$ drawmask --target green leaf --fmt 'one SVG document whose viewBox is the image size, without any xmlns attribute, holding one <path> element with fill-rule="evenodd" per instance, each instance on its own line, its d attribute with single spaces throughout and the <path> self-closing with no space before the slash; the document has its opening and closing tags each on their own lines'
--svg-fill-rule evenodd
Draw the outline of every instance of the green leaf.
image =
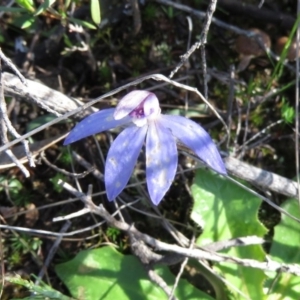
<svg viewBox="0 0 300 300">
<path fill-rule="evenodd" d="M 42 13 L 54 4 L 56 0 L 45 0 L 39 7 L 34 14 L 34 16 L 37 16 Z"/>
<path fill-rule="evenodd" d="M 194 118 L 206 116 L 208 115 L 205 113 L 204 112 L 205 106 L 206 108 L 205 104 L 203 105 L 197 105 L 197 107 L 193 108 L 188 108 L 190 109 L 186 110 L 183 108 L 175 109 L 171 109 L 173 110 L 168 111 L 168 114 L 175 115 L 184 116 L 188 118 Z"/>
<path fill-rule="evenodd" d="M 16 3 L 20 6 L 26 9 L 27 11 L 32 12 L 35 10 L 34 4 L 32 0 L 15 0 Z"/>
<path fill-rule="evenodd" d="M 196 177 L 192 186 L 192 192 L 195 202 L 192 210 L 191 217 L 195 222 L 203 228 L 203 233 L 196 242 L 200 246 L 223 240 L 254 235 L 262 238 L 266 233 L 266 229 L 259 221 L 257 217 L 258 211 L 261 204 L 261 200 L 238 186 L 222 177 L 204 169 L 198 169 Z M 225 263 L 215 264 L 214 269 L 222 273 L 222 276 L 244 294 L 251 299 L 264 299 L 263 284 L 265 277 L 263 271 L 251 268 L 246 268 L 238 265 Z M 243 247 L 235 247 L 222 251 L 226 254 L 240 258 L 248 258 L 263 261 L 265 257 L 265 253 L 260 245 L 254 245 Z M 240 299 L 240 294 L 236 297 Z"/>
<path fill-rule="evenodd" d="M 34 18 L 31 18 L 27 20 L 21 25 L 22 30 L 23 29 L 25 29 L 31 26 L 34 22 L 35 21 Z"/>
<path fill-rule="evenodd" d="M 49 286 L 42 282 L 41 281 L 40 285 L 36 285 L 31 281 L 22 279 L 19 274 L 12 277 L 5 277 L 5 281 L 12 283 L 12 284 L 24 286 L 26 288 L 31 292 L 35 294 L 28 297 L 22 298 L 23 300 L 26 299 L 32 299 L 30 300 L 37 299 L 47 299 L 68 300 L 73 300 L 69 297 L 68 297 L 53 289 Z M 18 300 L 15 298 L 11 300 Z"/>
<path fill-rule="evenodd" d="M 281 221 L 275 228 L 275 230 L 272 245 L 270 250 L 270 254 L 273 259 L 280 262 L 292 264 L 300 264 L 300 224 L 285 215 L 282 215 Z M 286 273 L 279 274 L 272 274 L 271 280 L 268 280 L 266 285 L 271 289 L 269 293 L 272 293 L 268 299 L 277 300 L 281 299 L 284 300 L 294 300 L 299 298 L 300 290 L 300 278 L 294 275 Z M 294 215 L 295 217 L 300 218 L 299 206 L 298 201 L 294 199 L 289 199 L 281 207 L 288 212 Z"/>
<path fill-rule="evenodd" d="M 54 190 L 59 193 L 61 193 L 63 191 L 63 187 L 58 183 L 59 181 L 60 180 L 65 181 L 66 179 L 64 175 L 60 173 L 58 173 L 53 177 L 48 180 L 51 182 L 52 182 Z"/>
<path fill-rule="evenodd" d="M 73 259 L 68 262 L 60 264 L 56 266 L 56 273 L 68 288 L 73 297 L 80 299 L 90 300 L 107 299 L 118 299 L 127 300 L 131 299 L 160 300 L 167 299 L 165 293 L 148 279 L 146 272 L 137 258 L 131 255 L 123 255 L 110 247 L 104 247 L 102 248 L 82 251 Z M 191 285 L 185 280 L 181 280 L 174 294 L 180 299 L 190 300 L 193 299 L 202 299 L 213 300 L 210 296 Z M 155 270 L 167 283 L 170 287 L 174 284 L 175 278 L 165 266 Z"/>
<path fill-rule="evenodd" d="M 72 0 L 65 0 L 64 7 L 66 11 L 70 5 Z"/>
<path fill-rule="evenodd" d="M 10 7 L 0 6 L 0 12 L 10 12 L 14 13 L 23 12 L 27 12 L 27 10 L 25 8 L 21 7 Z"/>
<path fill-rule="evenodd" d="M 15 178 L 11 178 L 7 179 L 7 176 L 0 176 L 0 191 L 2 191 L 6 188 L 9 190 L 10 194 L 14 196 L 19 194 L 19 193 L 22 189 L 23 188 L 22 184 L 19 180 Z"/>
<path fill-rule="evenodd" d="M 101 23 L 101 12 L 99 0 L 91 0 L 91 2 L 90 7 L 92 20 L 98 25 Z"/>
<path fill-rule="evenodd" d="M 68 35 L 66 34 L 64 34 L 63 37 L 64 42 L 67 47 L 71 48 L 73 45 L 73 44 L 70 39 Z"/>
<path fill-rule="evenodd" d="M 15 16 L 14 17 L 11 21 L 13 25 L 19 28 L 26 29 L 30 27 L 34 30 L 36 25 L 36 18 L 34 18 L 32 14 L 27 12 L 23 12 L 25 13 L 13 15 Z"/>
<path fill-rule="evenodd" d="M 35 20 L 35 18 L 30 14 L 27 13 L 23 14 L 14 18 L 12 21 L 13 24 L 17 27 L 24 29 L 29 27 L 34 24 Z"/>
<path fill-rule="evenodd" d="M 26 132 L 29 132 L 57 118 L 58 117 L 53 114 L 49 113 L 38 117 L 28 123 L 27 122 L 26 128 Z"/>
<path fill-rule="evenodd" d="M 90 23 L 76 18 L 71 17 L 67 18 L 74 23 L 81 26 L 91 29 L 96 29 L 98 28 L 94 25 Z"/>
<path fill-rule="evenodd" d="M 294 120 L 295 115 L 295 111 L 293 107 L 289 105 L 288 100 L 287 102 L 285 98 L 283 98 L 282 102 L 281 113 L 282 117 L 286 123 L 292 123 Z"/>
<path fill-rule="evenodd" d="M 300 16 L 299 14 L 295 22 L 294 23 L 293 27 L 290 32 L 289 37 L 288 43 L 285 46 L 280 56 L 280 58 L 275 67 L 274 69 L 273 67 L 273 72 L 271 76 L 271 78 L 267 87 L 267 91 L 271 89 L 272 85 L 273 84 L 275 79 L 277 80 L 281 77 L 283 72 L 284 62 L 286 56 L 288 52 L 288 49 L 292 40 L 292 39 L 296 32 L 299 25 L 300 20 Z"/>
</svg>

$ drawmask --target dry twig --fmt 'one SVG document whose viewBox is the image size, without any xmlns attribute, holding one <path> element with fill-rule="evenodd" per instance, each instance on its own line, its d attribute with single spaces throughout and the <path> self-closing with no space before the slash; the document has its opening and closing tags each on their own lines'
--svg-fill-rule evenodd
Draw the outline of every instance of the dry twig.
<svg viewBox="0 0 300 300">
<path fill-rule="evenodd" d="M 3 89 L 2 74 L 2 66 L 1 61 L 2 57 L 0 59 L 0 136 L 2 144 L 6 145 L 9 141 L 7 135 L 7 129 L 14 135 L 17 137 L 20 137 L 13 127 L 7 115 L 6 104 L 4 97 Z M 14 164 L 22 171 L 25 176 L 25 177 L 29 177 L 30 175 L 29 171 L 25 168 L 21 162 L 17 159 L 10 149 L 7 149 L 5 152 Z M 33 159 L 28 148 L 28 143 L 26 140 L 22 140 L 23 146 L 24 144 L 24 149 L 29 161 L 31 162 L 31 166 L 35 166 Z M 3 55 L 0 48 L 1 57 L 2 55 L 3 57 Z"/>
<path fill-rule="evenodd" d="M 80 198 L 90 210 L 90 212 L 98 215 L 105 219 L 108 224 L 120 230 L 133 234 L 136 239 L 142 241 L 149 246 L 150 246 L 157 251 L 165 251 L 170 254 L 182 255 L 183 257 L 194 258 L 200 260 L 210 260 L 216 262 L 224 262 L 238 264 L 243 266 L 255 268 L 267 271 L 280 271 L 300 276 L 300 266 L 294 265 L 283 264 L 270 260 L 267 262 L 262 262 L 251 259 L 242 259 L 200 249 L 189 249 L 179 246 L 166 243 L 158 240 L 150 236 L 139 231 L 133 226 L 122 221 L 118 221 L 108 213 L 102 205 L 96 206 L 92 201 L 90 196 L 80 192 L 75 189 L 70 185 L 68 183 L 62 182 L 62 187 L 74 195 Z M 0 227 L 4 225 L 0 225 Z"/>
<path fill-rule="evenodd" d="M 45 273 L 55 254 L 62 240 L 63 236 L 62 235 L 56 239 L 49 251 L 46 259 L 36 279 L 35 284 L 38 285 L 41 281 L 42 280 Z M 66 232 L 71 225 L 71 221 L 67 221 L 62 227 L 60 232 L 62 233 Z"/>
</svg>

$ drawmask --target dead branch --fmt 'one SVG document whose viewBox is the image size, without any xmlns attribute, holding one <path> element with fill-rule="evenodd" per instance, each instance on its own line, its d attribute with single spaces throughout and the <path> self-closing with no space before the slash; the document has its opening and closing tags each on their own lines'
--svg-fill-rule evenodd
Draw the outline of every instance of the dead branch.
<svg viewBox="0 0 300 300">
<path fill-rule="evenodd" d="M 61 235 L 61 236 L 57 238 L 48 252 L 47 258 L 46 259 L 35 281 L 35 283 L 36 285 L 40 283 L 50 264 L 54 256 L 57 251 L 60 244 L 63 236 Z M 68 221 L 62 226 L 61 231 L 61 233 L 62 233 L 66 232 L 71 225 L 71 223 L 72 222 Z"/>
<path fill-rule="evenodd" d="M 198 41 L 182 56 L 181 57 L 181 61 L 171 73 L 169 77 L 172 78 L 182 66 L 189 58 L 195 51 L 197 49 L 201 46 L 202 66 L 204 80 L 206 88 L 207 89 L 206 67 L 205 50 L 205 45 L 207 41 L 207 36 L 208 32 L 212 19 L 213 14 L 216 8 L 216 4 L 217 2 L 216 0 L 212 0 L 209 5 L 206 13 L 205 14 L 203 29 L 201 33 L 199 41 Z M 207 92 L 204 93 L 205 97 L 206 99 L 207 97 Z"/>
<path fill-rule="evenodd" d="M 3 75 L 4 91 L 5 95 L 24 98 L 23 99 L 35 104 L 49 112 L 59 116 L 67 112 L 74 110 L 79 107 L 83 106 L 84 103 L 78 100 L 70 98 L 63 94 L 55 90 L 50 88 L 43 84 L 32 80 L 27 79 L 27 86 L 24 86 L 20 81 L 18 77 L 10 73 L 4 72 Z M 93 108 L 89 108 L 83 112 L 83 114 L 78 117 L 83 117 L 86 115 L 96 111 L 97 110 Z"/>
<path fill-rule="evenodd" d="M 157 251 L 165 251 L 168 253 L 173 253 L 184 257 L 193 258 L 199 260 L 208 260 L 221 263 L 224 262 L 238 264 L 247 267 L 255 268 L 267 271 L 282 272 L 289 273 L 300 276 L 300 266 L 295 264 L 287 265 L 289 264 L 282 264 L 275 261 L 269 260 L 266 263 L 251 259 L 241 259 L 239 258 L 217 253 L 212 251 L 208 251 L 201 249 L 189 249 L 172 244 L 165 243 L 139 231 L 133 226 L 123 221 L 117 220 L 107 212 L 103 205 L 97 206 L 93 203 L 90 194 L 87 195 L 77 190 L 69 184 L 61 181 L 60 183 L 64 189 L 77 197 L 79 197 L 90 211 L 102 217 L 110 225 L 122 231 L 129 232 L 134 235 L 135 239 L 143 241 L 146 244 L 150 246 Z M 0 228 L 4 226 L 1 224 Z"/>
<path fill-rule="evenodd" d="M 250 165 L 246 163 L 232 157 L 225 157 L 225 162 L 226 168 L 229 173 L 235 176 L 248 182 L 261 187 L 265 190 L 269 190 L 293 198 L 297 198 L 298 194 L 298 187 L 297 182 L 293 181 L 282 176 L 276 174 Z"/>
</svg>

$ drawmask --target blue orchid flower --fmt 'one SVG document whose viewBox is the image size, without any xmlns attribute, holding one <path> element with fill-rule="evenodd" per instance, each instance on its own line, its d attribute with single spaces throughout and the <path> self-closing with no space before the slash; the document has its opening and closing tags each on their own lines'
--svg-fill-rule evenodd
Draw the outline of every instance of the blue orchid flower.
<svg viewBox="0 0 300 300">
<path fill-rule="evenodd" d="M 147 186 L 151 201 L 156 205 L 158 205 L 170 187 L 176 173 L 178 161 L 178 156 L 176 144 L 177 139 L 192 151 L 213 170 L 221 174 L 226 175 L 226 169 L 217 148 L 207 132 L 203 128 L 193 121 L 181 116 L 169 115 L 161 114 L 161 110 L 156 95 L 150 92 L 142 90 L 135 90 L 123 97 L 115 108 L 101 110 L 87 117 L 77 124 L 65 139 L 64 146 L 91 135 L 120 126 L 127 125 L 123 131 L 119 134 L 112 144 L 107 155 L 104 177 L 108 200 L 113 201 L 127 185 L 142 147 L 145 141 L 146 157 L 146 176 Z"/>
</svg>

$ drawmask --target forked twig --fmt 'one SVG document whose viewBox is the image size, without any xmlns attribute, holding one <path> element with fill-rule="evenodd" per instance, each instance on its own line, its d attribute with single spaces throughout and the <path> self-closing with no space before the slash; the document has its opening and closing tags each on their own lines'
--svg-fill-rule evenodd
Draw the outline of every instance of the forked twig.
<svg viewBox="0 0 300 300">
<path fill-rule="evenodd" d="M 47 159 L 44 151 L 42 151 L 40 155 L 41 158 L 43 162 L 51 168 L 58 172 L 67 176 L 69 176 L 75 178 L 83 178 L 87 176 L 90 173 L 94 171 L 94 168 L 92 167 L 86 171 L 82 173 L 76 173 L 70 172 L 60 168 L 53 164 Z"/>
<path fill-rule="evenodd" d="M 169 297 L 169 300 L 171 300 L 175 291 L 175 290 L 179 283 L 179 281 L 183 273 L 184 269 L 188 262 L 188 258 L 186 256 L 182 262 L 180 266 L 180 269 L 176 277 L 175 282 L 172 289 L 171 294 Z M 189 249 L 195 248 L 194 247 L 195 240 L 195 236 L 194 234 L 191 240 L 190 239 L 190 244 Z"/>
<path fill-rule="evenodd" d="M 207 41 L 207 36 L 208 32 L 212 19 L 213 14 L 216 8 L 216 5 L 217 1 L 215 0 L 211 0 L 204 18 L 203 29 L 200 36 L 199 41 L 196 42 L 185 54 L 181 56 L 181 61 L 171 73 L 169 77 L 172 78 L 195 51 L 200 47 L 201 47 L 201 51 L 202 65 L 204 81 L 205 90 L 204 95 L 207 100 L 207 87 L 206 68 L 205 47 L 205 45 Z"/>
<path fill-rule="evenodd" d="M 79 196 L 82 201 L 90 208 L 91 212 L 97 214 L 103 218 L 112 226 L 126 232 L 129 232 L 134 235 L 137 240 L 140 240 L 157 251 L 165 251 L 171 254 L 172 253 L 185 257 L 194 258 L 200 260 L 204 259 L 219 262 L 225 262 L 239 264 L 243 266 L 255 268 L 267 271 L 280 271 L 300 276 L 300 266 L 294 265 L 283 264 L 270 260 L 267 262 L 262 262 L 251 259 L 243 259 L 200 249 L 189 249 L 179 246 L 173 244 L 173 245 L 163 242 L 139 231 L 133 226 L 122 221 L 117 220 L 107 212 L 102 205 L 97 206 L 92 202 L 90 197 L 78 191 L 68 184 L 62 181 L 62 187 L 69 191 L 74 195 Z"/>
<path fill-rule="evenodd" d="M 27 82 L 25 78 L 20 72 L 17 68 L 12 62 L 9 58 L 6 57 L 0 47 L 0 58 L 18 77 L 23 84 L 23 85 L 27 86 Z"/>
<path fill-rule="evenodd" d="M 9 141 L 7 135 L 7 128 L 13 134 L 17 137 L 20 137 L 15 130 L 10 122 L 9 118 L 7 116 L 6 103 L 4 97 L 3 87 L 2 76 L 2 62 L 0 58 L 0 135 L 1 141 L 4 145 L 8 143 Z M 6 153 L 16 165 L 22 171 L 25 176 L 25 177 L 29 177 L 30 175 L 29 171 L 25 168 L 23 164 L 17 159 L 10 149 L 6 149 Z M 34 162 L 30 153 L 28 146 L 28 142 L 25 140 L 22 141 L 25 151 L 29 160 L 30 160 L 32 166 L 35 166 Z M 1 49 L 0 50 L 0 54 L 2 54 Z"/>
</svg>

